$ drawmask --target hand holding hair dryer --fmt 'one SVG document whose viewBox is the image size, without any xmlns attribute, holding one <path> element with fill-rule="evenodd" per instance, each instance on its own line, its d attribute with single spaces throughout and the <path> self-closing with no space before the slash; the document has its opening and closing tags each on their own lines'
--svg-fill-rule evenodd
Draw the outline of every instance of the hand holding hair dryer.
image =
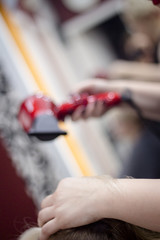
<svg viewBox="0 0 160 240">
<path fill-rule="evenodd" d="M 101 93 L 93 95 L 82 94 L 73 96 L 66 102 L 60 105 L 56 105 L 49 97 L 42 94 L 41 93 L 30 96 L 23 101 L 19 109 L 18 118 L 23 128 L 29 136 L 34 136 L 43 141 L 51 140 L 61 135 L 66 135 L 67 133 L 58 127 L 58 121 L 64 121 L 66 117 L 70 115 L 80 106 L 87 106 L 87 104 L 91 102 L 102 101 L 106 106 L 106 108 L 110 108 L 118 105 L 121 101 L 121 97 L 118 93 L 112 92 L 108 92 L 104 93 Z"/>
</svg>

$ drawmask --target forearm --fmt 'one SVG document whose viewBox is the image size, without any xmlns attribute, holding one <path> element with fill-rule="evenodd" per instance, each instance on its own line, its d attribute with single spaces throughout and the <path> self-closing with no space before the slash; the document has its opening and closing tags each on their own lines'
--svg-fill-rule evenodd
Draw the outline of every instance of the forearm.
<svg viewBox="0 0 160 240">
<path fill-rule="evenodd" d="M 160 232 L 160 180 L 140 179 L 120 179 L 116 181 L 116 187 L 112 193 L 113 201 L 112 199 L 113 206 L 111 206 L 111 212 L 109 212 L 111 218 L 119 219 L 151 230 Z M 103 211 L 105 218 L 105 208 Z M 106 216 L 107 218 L 108 210 L 108 206 Z M 105 197 L 108 198 L 108 196 Z M 105 207 L 105 202 L 104 205 Z"/>
<path fill-rule="evenodd" d="M 160 81 L 160 65 L 158 64 L 149 63 L 133 62 L 127 61 L 123 61 L 119 60 L 121 61 L 116 61 L 110 66 L 108 74 L 111 79 L 115 79 L 120 78 L 133 80 L 133 79 L 137 80 L 152 81 Z"/>
<path fill-rule="evenodd" d="M 42 226 L 40 240 L 47 240 L 50 235 L 61 229 L 71 228 L 88 224 L 104 218 L 112 218 L 122 220 L 141 227 L 160 232 L 160 180 L 124 179 L 113 179 L 108 176 L 100 176 L 96 177 L 67 178 L 62 180 L 54 193 L 43 200 L 42 205 L 42 209 L 39 213 L 38 221 L 41 228 Z"/>
<path fill-rule="evenodd" d="M 123 80 L 113 80 L 115 81 L 106 82 L 106 91 L 116 91 L 123 95 L 129 90 L 131 94 L 131 97 L 133 101 L 137 106 L 140 109 L 142 116 L 151 119 L 155 120 L 160 121 L 160 83 L 140 82 L 131 81 Z"/>
</svg>

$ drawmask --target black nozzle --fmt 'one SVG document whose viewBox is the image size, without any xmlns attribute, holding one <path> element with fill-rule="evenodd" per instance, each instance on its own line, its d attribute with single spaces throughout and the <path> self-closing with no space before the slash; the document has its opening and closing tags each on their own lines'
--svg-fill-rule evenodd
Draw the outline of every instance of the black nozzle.
<svg viewBox="0 0 160 240">
<path fill-rule="evenodd" d="M 52 115 L 47 114 L 43 115 L 39 115 L 34 121 L 32 127 L 29 132 L 28 131 L 29 136 L 34 136 L 38 138 L 39 140 L 44 141 L 49 141 L 54 139 L 61 135 L 66 135 L 67 133 L 67 132 L 62 130 L 58 127 L 58 123 L 56 118 Z"/>
</svg>

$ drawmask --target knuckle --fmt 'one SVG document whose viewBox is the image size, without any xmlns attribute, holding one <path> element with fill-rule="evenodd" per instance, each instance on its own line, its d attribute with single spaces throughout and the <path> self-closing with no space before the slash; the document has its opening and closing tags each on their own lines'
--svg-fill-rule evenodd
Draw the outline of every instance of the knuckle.
<svg viewBox="0 0 160 240">
<path fill-rule="evenodd" d="M 41 230 L 41 234 L 44 236 L 45 236 L 46 240 L 47 239 L 52 235 L 55 230 L 53 223 L 49 224 L 51 223 L 48 224 L 48 223 L 44 225 Z"/>
<path fill-rule="evenodd" d="M 43 225 L 43 221 L 42 218 L 43 220 L 42 215 L 39 211 L 38 218 L 38 225 L 41 226 Z"/>
<path fill-rule="evenodd" d="M 71 181 L 72 183 L 72 178 L 70 177 L 66 178 L 65 178 L 60 181 L 58 185 L 58 188 L 68 187 L 66 186 L 70 185 Z"/>
<path fill-rule="evenodd" d="M 41 234 L 45 236 L 49 236 L 50 234 L 49 228 L 47 224 L 43 226 L 41 230 Z"/>
<path fill-rule="evenodd" d="M 43 217 L 43 214 L 42 209 L 38 214 L 38 219 L 41 221 Z"/>
<path fill-rule="evenodd" d="M 41 208 L 43 208 L 45 204 L 45 199 L 43 199 L 41 203 Z"/>
<path fill-rule="evenodd" d="M 74 182 L 73 177 L 67 177 L 69 178 L 65 178 L 61 180 L 58 184 L 57 188 L 54 194 L 54 205 L 57 205 L 55 204 L 61 201 L 59 200 L 62 200 L 65 195 L 65 199 L 67 195 L 68 197 L 68 192 L 75 184 L 75 180 Z"/>
</svg>

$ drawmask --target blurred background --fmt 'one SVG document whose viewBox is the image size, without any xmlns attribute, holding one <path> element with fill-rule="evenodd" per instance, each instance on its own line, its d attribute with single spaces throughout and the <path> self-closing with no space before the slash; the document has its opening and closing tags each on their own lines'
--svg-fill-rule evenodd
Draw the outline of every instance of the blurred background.
<svg viewBox="0 0 160 240">
<path fill-rule="evenodd" d="M 67 137 L 62 136 L 51 142 L 41 142 L 37 139 L 29 138 L 22 129 L 17 119 L 18 110 L 22 101 L 30 95 L 41 92 L 51 97 L 56 104 L 66 101 L 69 95 L 78 82 L 91 78 L 98 78 L 110 81 L 117 79 L 152 81 L 159 81 L 160 72 L 159 63 L 160 52 L 159 47 L 160 30 L 158 26 L 160 21 L 160 13 L 149 1 L 141 0 L 87 0 L 83 1 L 73 0 L 0 0 L 0 6 L 0 119 L 0 129 L 1 179 L 0 183 L 1 195 L 1 226 L 2 238 L 6 240 L 14 239 L 29 225 L 35 225 L 37 213 L 42 199 L 54 191 L 60 179 L 70 176 L 88 176 L 106 174 L 116 177 L 130 176 L 135 177 L 148 177 L 159 178 L 160 174 L 157 166 L 160 153 L 159 143 L 143 127 L 134 109 L 124 105 L 123 109 L 115 108 L 100 119 L 91 119 L 84 121 L 72 122 L 69 117 L 60 127 L 68 132 Z M 152 161 L 140 161 L 147 157 L 153 157 L 153 151 L 156 156 Z M 135 157 L 138 161 L 133 164 Z"/>
</svg>

